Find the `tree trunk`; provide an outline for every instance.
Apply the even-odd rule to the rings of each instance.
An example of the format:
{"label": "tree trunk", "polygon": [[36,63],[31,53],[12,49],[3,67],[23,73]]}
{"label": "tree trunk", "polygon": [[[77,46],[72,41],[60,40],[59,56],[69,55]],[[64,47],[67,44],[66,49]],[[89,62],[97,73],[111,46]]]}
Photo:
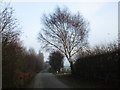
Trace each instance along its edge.
{"label": "tree trunk", "polygon": [[70,62],[71,74],[74,74],[73,62],[72,61]]}

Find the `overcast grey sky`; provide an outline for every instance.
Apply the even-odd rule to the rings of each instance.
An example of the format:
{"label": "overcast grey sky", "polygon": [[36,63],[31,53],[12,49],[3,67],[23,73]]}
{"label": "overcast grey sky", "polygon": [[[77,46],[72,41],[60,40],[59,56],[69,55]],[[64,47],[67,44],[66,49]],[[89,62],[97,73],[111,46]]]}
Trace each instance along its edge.
{"label": "overcast grey sky", "polygon": [[[40,49],[40,44],[37,39],[37,38],[42,26],[41,23],[41,18],[44,13],[48,14],[53,12],[55,10],[56,6],[64,7],[64,6],[68,7],[71,12],[74,13],[78,12],[78,11],[82,14],[85,19],[89,21],[90,25],[89,39],[90,46],[92,46],[103,43],[104,44],[110,42],[114,40],[117,40],[118,36],[118,3],[116,2],[96,2],[96,0],[91,2],[70,2],[65,2],[65,0],[62,2],[46,2],[48,1],[44,2],[34,2],[36,1],[30,2],[13,2],[13,0],[11,0],[11,6],[15,9],[15,13],[16,17],[20,23],[20,26],[21,24],[23,35],[22,33],[21,40],[23,41],[23,45],[28,49],[30,48],[34,48],[37,53]],[[40,50],[44,53],[45,59],[46,61],[47,59],[48,53],[44,52],[46,51]]]}

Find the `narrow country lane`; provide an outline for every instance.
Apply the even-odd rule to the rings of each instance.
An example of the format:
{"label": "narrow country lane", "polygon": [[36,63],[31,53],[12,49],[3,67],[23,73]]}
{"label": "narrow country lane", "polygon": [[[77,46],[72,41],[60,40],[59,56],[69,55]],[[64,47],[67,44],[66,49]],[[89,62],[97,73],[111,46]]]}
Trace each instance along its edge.
{"label": "narrow country lane", "polygon": [[29,88],[69,88],[69,87],[65,85],[55,77],[56,76],[51,73],[38,73],[34,79],[29,86]]}

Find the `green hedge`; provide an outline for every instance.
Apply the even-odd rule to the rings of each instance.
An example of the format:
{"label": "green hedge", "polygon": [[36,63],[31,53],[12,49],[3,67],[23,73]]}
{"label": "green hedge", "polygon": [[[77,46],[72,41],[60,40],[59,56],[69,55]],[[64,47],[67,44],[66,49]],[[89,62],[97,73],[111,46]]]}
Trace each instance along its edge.
{"label": "green hedge", "polygon": [[115,50],[117,51],[101,54],[100,54],[93,56],[87,56],[82,58],[78,58],[75,63],[74,65],[75,71],[75,75],[76,75],[84,79],[90,80],[94,81],[93,80],[97,81],[96,80],[106,84],[118,84],[118,79],[119,81],[118,74],[118,68],[119,56],[118,54],[119,50]]}

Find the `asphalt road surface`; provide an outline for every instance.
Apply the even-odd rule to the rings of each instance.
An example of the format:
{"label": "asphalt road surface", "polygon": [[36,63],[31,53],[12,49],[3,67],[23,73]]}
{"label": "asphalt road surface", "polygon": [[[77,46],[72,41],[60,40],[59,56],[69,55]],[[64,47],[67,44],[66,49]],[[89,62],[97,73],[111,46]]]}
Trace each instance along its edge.
{"label": "asphalt road surface", "polygon": [[48,73],[43,71],[39,73],[35,76],[35,77],[31,83],[28,87],[31,88],[70,88],[64,84],[56,78],[54,74],[50,73]]}

